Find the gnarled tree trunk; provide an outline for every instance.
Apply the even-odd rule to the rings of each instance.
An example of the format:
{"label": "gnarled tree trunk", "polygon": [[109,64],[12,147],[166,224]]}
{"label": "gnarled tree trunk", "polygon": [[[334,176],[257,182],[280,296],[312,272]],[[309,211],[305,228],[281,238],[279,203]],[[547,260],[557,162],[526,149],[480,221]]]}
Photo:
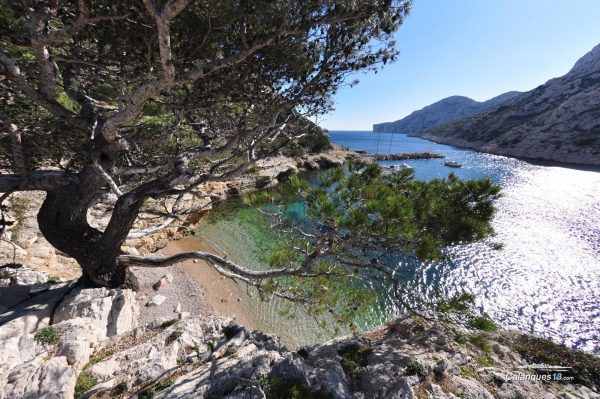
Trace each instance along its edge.
{"label": "gnarled tree trunk", "polygon": [[[79,176],[78,181],[58,186],[47,191],[47,195],[38,214],[38,222],[40,230],[48,242],[56,248],[77,260],[83,271],[84,279],[94,285],[112,287],[125,287],[137,289],[138,285],[135,276],[123,266],[118,264],[117,258],[121,253],[121,247],[139,212],[141,201],[137,201],[124,206],[118,202],[109,227],[104,233],[90,226],[87,220],[87,212],[93,201],[104,189],[105,181],[89,166]],[[120,203],[125,199],[121,198]]]}

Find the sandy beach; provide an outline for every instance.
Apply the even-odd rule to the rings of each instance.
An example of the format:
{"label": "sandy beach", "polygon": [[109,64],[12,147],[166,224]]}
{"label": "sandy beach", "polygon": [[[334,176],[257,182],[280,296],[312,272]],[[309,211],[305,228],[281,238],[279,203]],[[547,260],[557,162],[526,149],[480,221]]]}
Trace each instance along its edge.
{"label": "sandy beach", "polygon": [[[240,324],[250,330],[257,329],[256,321],[252,318],[250,308],[252,300],[247,291],[239,284],[229,278],[224,277],[203,260],[190,260],[179,264],[178,268],[194,280],[201,287],[203,299],[209,310],[216,314],[233,318]],[[187,251],[206,251],[221,255],[220,251],[203,242],[196,237],[192,236],[179,240],[170,242],[165,248],[161,250],[161,254],[167,255]]]}

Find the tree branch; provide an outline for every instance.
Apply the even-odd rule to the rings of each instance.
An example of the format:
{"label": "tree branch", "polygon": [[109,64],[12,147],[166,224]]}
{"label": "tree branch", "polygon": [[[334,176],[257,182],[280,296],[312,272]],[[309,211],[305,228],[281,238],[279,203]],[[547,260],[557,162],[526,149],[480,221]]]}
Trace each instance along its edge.
{"label": "tree branch", "polygon": [[163,222],[158,225],[153,226],[148,228],[137,231],[129,232],[127,239],[138,239],[163,229],[176,220],[179,215],[178,210],[179,205],[183,197],[183,194],[178,196],[173,205],[170,213],[172,216],[167,217]]}
{"label": "tree branch", "polygon": [[119,197],[120,197],[124,194],[123,193],[118,186],[111,177],[102,167],[98,162],[93,162],[93,167],[96,172],[106,181],[112,191]]}
{"label": "tree branch", "polygon": [[21,175],[25,178],[27,174],[27,169],[22,149],[22,135],[17,126],[13,124],[9,124],[9,131],[11,138],[12,149],[14,166],[17,173]]}
{"label": "tree branch", "polygon": [[21,74],[20,70],[15,61],[10,55],[0,50],[0,65],[4,74],[5,74],[9,81],[13,82],[18,89],[30,99],[37,104],[45,108],[53,114],[72,126],[76,127],[83,130],[88,130],[89,127],[86,121],[82,119],[52,99],[47,98],[28,84]]}
{"label": "tree branch", "polygon": [[78,182],[78,174],[69,173],[60,171],[32,171],[27,174],[27,178],[23,180],[23,176],[19,174],[14,174],[0,175],[0,192],[5,192],[17,190],[22,191],[34,191],[36,190],[47,191],[58,188],[58,187]]}
{"label": "tree branch", "polygon": [[120,264],[126,266],[153,267],[163,267],[170,266],[183,261],[191,259],[202,259],[231,273],[242,278],[253,280],[291,276],[315,277],[319,274],[308,272],[304,265],[298,268],[288,268],[259,271],[252,270],[245,268],[217,255],[208,252],[198,251],[192,252],[185,252],[164,258],[156,258],[128,255],[120,255],[117,259]]}

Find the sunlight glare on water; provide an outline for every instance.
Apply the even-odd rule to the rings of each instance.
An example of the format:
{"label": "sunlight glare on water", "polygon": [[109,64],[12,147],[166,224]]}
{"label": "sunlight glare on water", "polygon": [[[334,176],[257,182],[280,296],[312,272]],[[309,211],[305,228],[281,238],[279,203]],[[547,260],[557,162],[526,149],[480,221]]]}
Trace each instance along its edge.
{"label": "sunlight glare on water", "polygon": [[[600,353],[600,171],[539,164],[452,147],[398,134],[384,135],[379,146],[387,152],[413,152],[432,151],[444,154],[446,159],[460,162],[464,166],[458,169],[449,168],[439,159],[401,161],[413,167],[416,179],[444,178],[451,172],[464,179],[487,177],[502,186],[502,197],[496,202],[497,212],[492,224],[497,235],[478,243],[454,246],[447,249],[450,261],[439,263],[402,260],[399,267],[402,288],[413,296],[409,301],[413,305],[428,301],[436,291],[448,296],[458,292],[467,291],[476,294],[478,307],[504,328],[535,333],[579,349]],[[259,255],[268,246],[269,232],[263,231],[253,222],[248,223],[249,214],[242,218],[240,213],[232,219],[219,221],[201,229],[201,237],[219,246],[235,260],[251,267],[265,267]],[[312,319],[302,318],[283,322],[279,313],[280,303],[257,303],[254,316],[262,330],[284,336],[284,340],[296,345],[324,340],[327,336],[319,333]],[[364,329],[374,328],[398,313],[398,305],[389,286],[374,287],[382,294],[382,303],[359,323]],[[330,132],[332,141],[352,149],[375,152],[377,136],[371,132]],[[503,249],[492,249],[495,243],[503,244]],[[386,167],[396,162],[380,162]]]}

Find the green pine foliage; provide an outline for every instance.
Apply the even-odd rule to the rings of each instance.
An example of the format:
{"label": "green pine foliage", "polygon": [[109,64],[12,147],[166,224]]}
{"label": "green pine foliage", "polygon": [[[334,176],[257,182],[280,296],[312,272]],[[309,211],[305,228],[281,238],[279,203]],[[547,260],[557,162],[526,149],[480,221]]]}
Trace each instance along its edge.
{"label": "green pine foliage", "polygon": [[[297,176],[273,189],[246,194],[244,201],[247,206],[260,207],[271,230],[279,232],[280,242],[264,256],[272,269],[303,269],[303,275],[273,278],[264,281],[258,286],[261,298],[267,300],[277,295],[302,303],[311,315],[327,315],[326,319],[355,328],[354,321],[374,305],[378,299],[366,281],[385,278],[393,285],[389,273],[391,265],[385,261],[386,256],[409,255],[422,260],[441,260],[446,246],[480,240],[493,232],[490,223],[494,214],[494,200],[499,197],[499,187],[487,179],[473,180],[462,180],[451,174],[448,178],[425,181],[416,181],[410,169],[388,175],[378,164],[354,162],[345,167],[339,167],[321,174],[317,182],[310,182]],[[473,295],[464,293],[440,304],[440,310],[446,312],[463,311],[473,304]],[[296,217],[286,214],[292,208]],[[293,313],[292,306],[287,311]],[[301,218],[297,217],[300,208]]]}

